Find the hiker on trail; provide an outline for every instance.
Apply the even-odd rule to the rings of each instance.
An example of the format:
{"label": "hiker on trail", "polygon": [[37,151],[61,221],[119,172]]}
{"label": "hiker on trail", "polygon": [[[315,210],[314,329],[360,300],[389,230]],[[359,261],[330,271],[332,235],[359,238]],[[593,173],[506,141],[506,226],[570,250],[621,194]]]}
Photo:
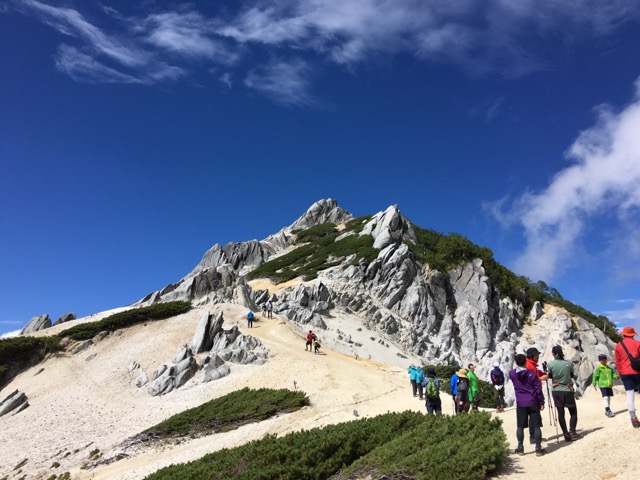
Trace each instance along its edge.
{"label": "hiker on trail", "polygon": [[457,372],[454,372],[450,380],[449,387],[450,392],[452,396],[453,404],[453,410],[455,416],[457,413],[457,407],[456,398],[458,386],[459,378],[457,374]]}
{"label": "hiker on trail", "polygon": [[247,315],[247,323],[248,328],[252,328],[253,327],[254,313],[251,311],[249,311]]}
{"label": "hiker on trail", "polygon": [[321,344],[320,339],[316,337],[314,341],[314,353],[316,354],[320,354],[320,350]]}
{"label": "hiker on trail", "polygon": [[524,429],[528,427],[534,431],[535,450],[537,456],[545,455],[546,450],[542,448],[541,443],[542,435],[540,427],[542,424],[541,412],[544,408],[545,401],[540,381],[537,375],[526,367],[527,359],[524,354],[516,354],[515,359],[516,367],[508,372],[514,388],[516,400],[517,430],[516,428],[517,446],[515,453],[519,455],[524,455]]}
{"label": "hiker on trail", "polygon": [[266,303],[263,303],[261,307],[262,313],[262,317],[264,317],[266,316],[267,308]]}
{"label": "hiker on trail", "polygon": [[504,374],[500,368],[499,362],[494,362],[493,366],[494,366],[493,370],[490,373],[491,382],[494,387],[495,391],[496,399],[496,413],[503,412],[506,405],[504,395],[504,382],[505,378]]}
{"label": "hiker on trail", "polygon": [[592,378],[592,384],[595,390],[600,389],[604,404],[606,416],[611,418],[615,416],[614,412],[610,409],[610,400],[613,395],[613,389],[612,389],[614,380],[618,378],[618,376],[611,367],[608,366],[608,357],[604,354],[600,354],[598,357],[599,363],[595,369]]}
{"label": "hiker on trail", "polygon": [[436,377],[436,373],[434,368],[430,367],[426,371],[426,376],[423,380],[422,383],[424,390],[426,400],[425,404],[428,414],[442,414],[442,403],[440,397],[441,382]]}
{"label": "hiker on trail", "polygon": [[640,342],[634,339],[637,334],[633,327],[627,326],[622,329],[621,334],[624,338],[614,347],[614,361],[626,392],[628,410],[631,419],[631,423],[634,428],[640,428],[640,421],[636,415],[634,398],[635,396],[635,390],[640,388],[640,366],[636,365],[634,369],[634,363],[639,361],[640,357]]}
{"label": "hiker on trail", "polygon": [[[552,396],[556,409],[558,421],[564,435],[565,441],[570,442],[582,437],[576,431],[578,416],[574,392],[573,379],[574,375],[572,363],[564,359],[564,354],[562,348],[557,345],[552,348],[554,359],[548,363],[548,368],[549,376],[552,380]],[[567,428],[564,411],[566,407],[570,413],[569,430]]]}
{"label": "hiker on trail", "polygon": [[423,400],[423,382],[425,378],[425,375],[423,369],[419,367],[416,367],[416,384],[420,400]]}
{"label": "hiker on trail", "polygon": [[313,351],[313,343],[316,338],[315,334],[310,329],[306,336],[306,340],[305,351],[309,350],[309,352]]}
{"label": "hiker on trail", "polygon": [[410,382],[412,389],[413,396],[416,397],[417,395],[417,368],[416,366],[412,364],[408,369],[408,373],[410,378]]}
{"label": "hiker on trail", "polygon": [[467,374],[467,370],[461,369],[457,372],[458,380],[456,400],[456,408],[457,414],[468,413],[470,408],[469,393],[470,386],[469,381]]}
{"label": "hiker on trail", "polygon": [[467,376],[469,381],[469,400],[472,409],[477,411],[482,397],[479,389],[477,377],[475,373],[475,364],[469,364]]}
{"label": "hiker on trail", "polygon": [[267,303],[267,318],[273,318],[273,304],[271,300],[270,299]]}
{"label": "hiker on trail", "polygon": [[[534,346],[526,350],[526,368],[536,374],[541,384],[549,378],[548,374],[539,368],[538,364],[540,353]],[[530,445],[535,443],[534,433],[533,429],[529,428],[530,441]],[[540,424],[540,428],[542,428],[542,424]]]}

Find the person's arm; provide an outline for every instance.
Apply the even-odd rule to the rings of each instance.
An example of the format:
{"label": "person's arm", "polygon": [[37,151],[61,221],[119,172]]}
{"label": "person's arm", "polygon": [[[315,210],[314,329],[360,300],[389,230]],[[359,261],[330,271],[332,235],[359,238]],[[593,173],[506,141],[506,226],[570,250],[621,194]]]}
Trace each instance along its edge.
{"label": "person's arm", "polygon": [[597,391],[598,387],[597,387],[600,374],[600,364],[599,364],[594,371],[592,378],[592,384],[595,390],[596,389]]}

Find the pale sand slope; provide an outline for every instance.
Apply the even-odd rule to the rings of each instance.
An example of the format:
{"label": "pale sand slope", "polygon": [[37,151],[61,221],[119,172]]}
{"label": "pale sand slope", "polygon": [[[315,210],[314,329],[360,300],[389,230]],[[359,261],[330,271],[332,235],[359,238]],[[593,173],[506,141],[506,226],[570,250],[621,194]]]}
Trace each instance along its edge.
{"label": "pale sand slope", "polygon": [[[196,459],[211,451],[242,444],[270,433],[281,434],[355,419],[354,409],[361,418],[391,411],[424,411],[423,403],[411,396],[406,369],[411,360],[399,358],[393,350],[372,342],[367,348],[375,362],[323,348],[323,356],[304,351],[304,338],[281,319],[258,319],[253,329],[247,329],[242,319],[247,310],[237,305],[218,305],[207,310],[213,313],[224,310],[226,329],[237,323],[243,332],[257,336],[270,351],[269,361],[263,366],[231,365],[231,376],[206,384],[199,383],[201,374],[180,389],[162,397],[152,397],[134,385],[137,373],[129,374],[128,367],[135,360],[150,374],[159,364],[170,362],[182,344],[190,342],[198,322],[205,310],[201,308],[151,326],[137,326],[113,335],[82,353],[50,359],[22,374],[0,393],[1,399],[17,388],[28,395],[31,406],[19,415],[0,417],[0,476],[47,479],[51,474],[70,471],[73,479],[140,479],[164,466]],[[544,434],[549,455],[539,458],[531,453],[533,446],[526,445],[527,455],[521,457],[511,456],[506,471],[500,478],[523,479],[561,475],[567,478],[631,478],[640,471],[635,458],[640,432],[633,431],[628,420],[624,395],[614,397],[612,408],[620,414],[612,419],[604,417],[600,396],[590,391],[578,404],[580,417],[579,430],[587,435],[573,444],[555,443],[555,428],[549,426],[549,415],[544,411]],[[222,434],[218,434],[168,447],[128,449],[129,458],[88,470],[81,470],[91,451],[97,448],[106,457],[114,456],[124,439],[153,425],[174,414],[243,387],[294,388],[294,380],[297,387],[309,395],[312,405],[297,412]],[[501,415],[511,446],[515,448],[515,411],[511,408]],[[355,322],[337,318],[341,332],[366,337]],[[19,474],[12,470],[23,459],[29,459]],[[450,411],[449,399],[444,397],[445,414]],[[50,468],[55,461],[61,463],[58,469]],[[43,366],[44,372],[33,376]]]}

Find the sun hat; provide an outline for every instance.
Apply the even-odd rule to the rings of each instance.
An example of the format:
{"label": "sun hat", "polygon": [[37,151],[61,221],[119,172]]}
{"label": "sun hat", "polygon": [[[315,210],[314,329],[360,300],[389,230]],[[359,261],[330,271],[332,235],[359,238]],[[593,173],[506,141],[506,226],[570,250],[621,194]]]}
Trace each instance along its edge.
{"label": "sun hat", "polygon": [[526,355],[527,357],[531,357],[535,355],[538,355],[542,352],[540,352],[536,349],[538,348],[532,347],[528,349],[527,348]]}
{"label": "sun hat", "polygon": [[598,360],[602,360],[607,359],[607,356],[604,354],[599,354],[598,356]]}
{"label": "sun hat", "polygon": [[555,355],[564,355],[563,351],[561,346],[557,345],[552,348],[552,354]]}
{"label": "sun hat", "polygon": [[629,326],[626,326],[622,329],[621,334],[622,335],[626,337],[633,337],[637,335],[637,334],[633,327]]}
{"label": "sun hat", "polygon": [[457,372],[458,377],[463,378],[468,378],[467,375],[467,370],[465,369],[461,369]]}

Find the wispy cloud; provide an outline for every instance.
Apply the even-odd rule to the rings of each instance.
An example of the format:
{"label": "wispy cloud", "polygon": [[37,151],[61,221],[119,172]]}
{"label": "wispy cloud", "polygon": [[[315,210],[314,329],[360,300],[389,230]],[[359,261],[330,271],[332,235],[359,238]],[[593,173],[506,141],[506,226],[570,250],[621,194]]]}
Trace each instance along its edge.
{"label": "wispy cloud", "polygon": [[22,329],[18,329],[18,330],[6,332],[2,334],[0,334],[0,339],[5,338],[17,337],[20,334],[21,330]]}
{"label": "wispy cloud", "polygon": [[[574,0],[570,2],[551,0],[488,0],[484,2],[473,0],[293,0],[274,2],[263,0],[245,1],[237,8],[224,8],[222,14],[206,15],[192,4],[172,10],[155,6],[152,12],[127,16],[110,7],[104,7],[90,20],[77,9],[55,6],[36,0],[11,0],[12,9],[39,19],[69,38],[65,41],[67,52],[59,53],[56,65],[77,81],[149,84],[176,80],[219,65],[235,69],[236,78],[247,77],[246,87],[261,91],[280,103],[288,105],[309,105],[312,79],[301,74],[297,62],[333,63],[350,69],[379,55],[412,55],[418,61],[452,63],[476,75],[492,72],[507,76],[517,76],[549,67],[549,61],[530,39],[552,36],[567,44],[608,34],[627,22],[640,19],[640,0]],[[254,79],[260,76],[270,79],[276,75],[288,78],[289,93],[273,84],[260,89]],[[255,65],[256,58],[280,58],[279,66],[273,64]]]}
{"label": "wispy cloud", "polygon": [[309,68],[301,59],[293,62],[274,61],[268,65],[254,69],[245,78],[244,83],[247,87],[276,102],[285,106],[307,107],[314,105],[316,101],[309,91],[310,83],[308,79],[310,74]]}
{"label": "wispy cloud", "polygon": [[611,263],[616,267],[616,259],[625,265],[621,270],[638,277],[638,270],[629,266],[640,265],[640,231],[634,232],[637,222],[627,222],[631,218],[637,219],[640,207],[640,110],[640,79],[636,83],[636,95],[629,105],[617,112],[605,104],[597,108],[598,121],[594,126],[582,132],[568,150],[567,156],[574,163],[559,172],[545,189],[538,192],[529,192],[511,202],[504,201],[493,206],[493,214],[506,225],[518,225],[523,228],[527,243],[525,250],[515,262],[514,269],[534,279],[552,279],[562,268],[566,267],[587,225],[602,216],[614,216],[618,227],[609,233],[613,240],[607,252],[615,260]]}

